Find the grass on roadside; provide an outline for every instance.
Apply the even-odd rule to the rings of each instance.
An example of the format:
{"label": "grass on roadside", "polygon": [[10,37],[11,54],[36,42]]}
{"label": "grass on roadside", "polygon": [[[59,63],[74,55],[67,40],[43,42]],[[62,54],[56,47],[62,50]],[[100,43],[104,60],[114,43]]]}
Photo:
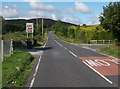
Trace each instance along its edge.
{"label": "grass on roadside", "polygon": [[66,42],[77,44],[81,44],[82,42],[81,41],[77,39],[73,39],[61,36],[59,36],[57,35],[58,38]]}
{"label": "grass on roadside", "polygon": [[[119,53],[120,47],[119,46],[113,45],[112,46],[104,47],[101,48],[97,51],[104,53],[115,57],[120,58],[120,51]],[[76,39],[66,38],[62,36],[58,35],[55,35],[55,36],[64,41],[71,43],[78,44],[82,44],[82,42],[81,41]]]}
{"label": "grass on roadside", "polygon": [[26,33],[24,32],[11,32],[13,33],[9,33],[3,34],[3,40],[9,40],[13,39],[15,41],[19,41],[27,39],[26,38]]}
{"label": "grass on roadside", "polygon": [[43,40],[42,38],[37,40],[37,45],[34,46],[34,48],[37,48],[44,45],[48,38],[48,34],[47,31],[44,35],[44,36]]}
{"label": "grass on roadside", "polygon": [[3,87],[20,87],[24,86],[24,85],[29,74],[31,70],[33,63],[34,65],[33,57],[31,57],[31,55],[29,53],[20,51],[16,51],[13,55],[3,61],[2,66],[2,72],[3,70],[2,74],[3,72],[2,77],[3,81],[2,82]]}
{"label": "grass on roadside", "polygon": [[101,48],[97,51],[104,53],[115,57],[120,58],[120,56],[119,47],[114,45],[110,45],[112,46],[104,47]]}

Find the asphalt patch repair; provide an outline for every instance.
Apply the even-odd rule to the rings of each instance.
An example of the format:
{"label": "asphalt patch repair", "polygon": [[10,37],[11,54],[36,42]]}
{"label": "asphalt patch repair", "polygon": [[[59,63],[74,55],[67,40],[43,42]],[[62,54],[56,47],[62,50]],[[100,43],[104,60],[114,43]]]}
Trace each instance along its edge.
{"label": "asphalt patch repair", "polygon": [[120,69],[119,71],[120,66],[120,63],[117,61],[120,60],[115,58],[109,57],[80,57],[81,60],[86,63],[97,71],[101,73],[102,75],[109,76],[115,76],[113,75],[117,76],[120,75]]}

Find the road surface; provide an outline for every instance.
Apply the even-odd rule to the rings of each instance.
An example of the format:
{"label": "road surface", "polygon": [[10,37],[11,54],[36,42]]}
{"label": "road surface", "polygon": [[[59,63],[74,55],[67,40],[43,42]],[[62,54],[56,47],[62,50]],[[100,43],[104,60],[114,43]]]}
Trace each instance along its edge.
{"label": "road surface", "polygon": [[[40,57],[34,73],[29,86],[32,87],[118,87],[118,77],[119,75],[117,67],[120,65],[114,62],[109,60],[113,60],[106,56],[96,52],[89,49],[86,49],[79,45],[77,45],[69,44],[60,40],[54,36],[52,32],[50,32],[48,38],[48,40],[45,46],[46,50],[44,50],[41,57]],[[103,61],[101,61],[103,59],[107,59]],[[96,60],[96,59],[100,59],[100,60]],[[111,71],[108,71],[109,70]],[[116,71],[113,71],[114,70]]]}

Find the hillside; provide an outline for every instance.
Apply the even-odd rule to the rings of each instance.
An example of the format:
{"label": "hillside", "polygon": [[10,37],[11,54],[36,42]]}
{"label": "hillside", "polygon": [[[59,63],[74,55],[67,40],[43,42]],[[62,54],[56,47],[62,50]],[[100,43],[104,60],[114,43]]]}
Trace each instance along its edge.
{"label": "hillside", "polygon": [[[27,20],[21,19],[9,20],[5,20],[5,22],[15,24],[20,24],[25,25],[27,23],[32,23],[36,24],[36,18]],[[47,27],[45,26],[50,27],[57,21],[50,19],[49,19],[44,18],[44,26]],[[74,25],[76,24],[66,23],[68,22],[64,22],[60,21],[66,26]],[[41,18],[38,18],[38,23],[41,24]]]}

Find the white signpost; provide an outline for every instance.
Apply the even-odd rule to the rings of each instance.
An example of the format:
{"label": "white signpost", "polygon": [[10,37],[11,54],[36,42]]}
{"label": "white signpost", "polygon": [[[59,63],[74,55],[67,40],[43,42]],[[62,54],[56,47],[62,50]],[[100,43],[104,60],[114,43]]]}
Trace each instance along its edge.
{"label": "white signpost", "polygon": [[33,37],[34,30],[33,23],[26,23],[26,29],[27,37],[28,39],[28,34],[31,33],[32,35],[32,39]]}

